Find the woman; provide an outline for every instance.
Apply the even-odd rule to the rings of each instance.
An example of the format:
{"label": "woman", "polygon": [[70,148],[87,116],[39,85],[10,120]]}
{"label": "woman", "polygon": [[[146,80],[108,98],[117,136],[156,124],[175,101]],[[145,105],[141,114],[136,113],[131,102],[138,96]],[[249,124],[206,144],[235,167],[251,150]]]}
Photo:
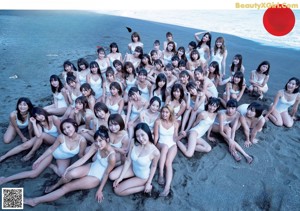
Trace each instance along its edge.
{"label": "woman", "polygon": [[[177,141],[177,145],[184,155],[188,157],[192,157],[193,156],[195,151],[202,152],[207,152],[211,151],[211,146],[202,138],[207,131],[211,130],[211,126],[212,126],[217,115],[217,111],[218,111],[220,104],[220,100],[217,98],[213,98],[213,97],[208,100],[208,102],[205,107],[205,111],[203,111],[198,115],[196,120],[194,124],[193,125],[192,129],[189,130],[188,135],[188,141],[187,145],[184,145],[181,141]],[[187,137],[187,134],[184,130],[182,133],[183,137]]]}
{"label": "woman", "polygon": [[150,98],[150,92],[152,85],[147,79],[147,71],[144,69],[140,69],[138,73],[138,77],[136,82],[136,86],[137,86],[141,93],[141,95],[144,99],[149,100]]}
{"label": "woman", "polygon": [[106,56],[104,48],[101,47],[97,49],[98,58],[95,61],[97,62],[100,69],[101,75],[103,80],[106,80],[105,75],[107,68],[108,67],[110,66],[110,62],[108,58],[106,58]]}
{"label": "woman", "polygon": [[[109,178],[114,181],[113,185],[115,193],[120,196],[124,196],[136,193],[143,191],[147,193],[151,192],[152,188],[152,182],[157,166],[158,161],[160,157],[160,151],[155,147],[150,128],[146,123],[139,123],[134,130],[134,144],[131,145],[129,155],[125,161],[124,165],[120,166],[115,169],[110,173]],[[128,179],[124,181],[124,179]]]}
{"label": "woman", "polygon": [[[77,133],[78,127],[77,123],[72,119],[67,119],[61,122],[60,129],[63,132],[57,138],[52,146],[47,149],[37,160],[33,163],[32,170],[21,172],[11,176],[7,177],[0,177],[0,185],[12,181],[27,178],[34,178],[38,176],[49,166],[58,176],[62,176],[66,169],[70,163],[70,158],[71,158],[78,154],[79,157],[82,157],[86,147],[86,140],[82,136]],[[56,165],[51,163],[54,157],[56,160]]]}
{"label": "woman", "polygon": [[43,108],[50,114],[61,116],[65,113],[68,107],[69,103],[67,94],[65,89],[61,81],[57,75],[51,75],[50,78],[50,82],[51,88],[53,95],[54,103]]}
{"label": "woman", "polygon": [[262,114],[264,110],[262,105],[256,102],[252,102],[251,104],[243,104],[239,106],[237,110],[239,111],[241,115],[239,121],[238,129],[240,127],[240,124],[243,128],[243,129],[246,139],[244,144],[246,148],[254,144],[258,143],[258,139],[256,139],[256,136],[258,132],[262,131],[262,129],[265,123],[265,119]]}
{"label": "woman", "polygon": [[127,62],[132,62],[132,63],[134,67],[134,68],[138,68],[140,64],[142,59],[143,51],[142,47],[138,46],[137,46],[132,54],[127,54],[127,52],[124,59],[124,63]]}
{"label": "woman", "polygon": [[66,82],[66,79],[68,75],[73,75],[75,76],[77,81],[79,82],[79,79],[77,70],[74,64],[67,60],[67,62],[66,60],[63,64],[64,71],[62,72],[62,76],[65,82]]}
{"label": "woman", "polygon": [[[90,84],[91,87],[95,93],[95,97],[96,101],[100,101],[100,97],[101,98],[103,93],[103,89],[102,84],[103,86],[103,79],[100,70],[99,65],[96,61],[92,61],[90,64],[90,73],[86,76],[86,80],[88,84]],[[103,74],[106,75],[106,72]]]}
{"label": "woman", "polygon": [[162,103],[162,106],[166,105],[165,104],[168,93],[167,90],[167,79],[165,74],[163,73],[159,73],[156,78],[155,83],[151,88],[150,97],[151,98],[154,96],[156,96],[160,98]]}
{"label": "woman", "polygon": [[199,58],[201,58],[199,52],[196,50],[192,50],[194,51],[191,51],[190,55],[190,59],[192,60],[188,61],[187,65],[187,69],[191,71],[194,71],[196,68],[201,67],[204,71],[206,68],[206,63],[202,63],[204,62]]}
{"label": "woman", "polygon": [[[43,196],[32,198],[25,198],[23,203],[31,206],[35,206],[41,203],[54,201],[66,194],[73,191],[78,190],[91,189],[96,187],[100,184],[95,197],[99,204],[102,202],[104,198],[103,189],[107,181],[109,174],[115,165],[115,153],[111,146],[107,143],[109,143],[108,129],[104,126],[101,126],[94,135],[94,142],[87,153],[80,159],[67,168],[64,173],[62,178],[54,185],[46,189],[46,193],[50,193]],[[91,156],[96,155],[96,159],[94,162],[83,165]],[[61,185],[63,185],[62,187],[56,190],[55,189]]]}
{"label": "woman", "polygon": [[[300,81],[297,77],[293,77],[288,80],[288,81],[285,86],[284,89],[278,91],[275,97],[274,101],[265,117],[267,119],[271,120],[271,122],[277,126],[281,126],[292,127],[295,119],[296,119],[296,115],[300,101],[300,96],[299,91]],[[290,113],[289,113],[288,109],[292,106]]]}
{"label": "woman", "polygon": [[149,127],[152,133],[153,133],[154,126],[155,120],[159,118],[160,112],[159,112],[161,105],[161,100],[156,96],[155,96],[150,99],[150,100],[148,109],[145,109],[140,112],[140,117],[139,115],[140,121],[146,123]]}
{"label": "woman", "polygon": [[239,102],[243,95],[246,87],[244,80],[244,76],[242,72],[239,71],[235,73],[232,80],[226,84],[226,90],[223,95],[223,100],[227,103],[229,99],[234,99],[238,101]]}
{"label": "woman", "polygon": [[267,84],[269,79],[270,63],[267,61],[262,61],[264,62],[260,63],[256,70],[254,70],[251,72],[251,76],[249,81],[251,84],[248,90],[250,95],[253,95],[254,92],[258,93],[259,97],[258,99],[262,100],[264,95],[268,90],[268,86]]}
{"label": "woman", "polygon": [[38,107],[34,107],[32,110],[32,117],[29,119],[31,123],[33,130],[35,136],[29,140],[22,144],[15,147],[9,151],[4,155],[0,157],[0,162],[9,157],[19,153],[25,150],[31,149],[22,159],[22,161],[27,161],[31,159],[36,151],[41,145],[43,142],[49,145],[52,145],[57,137],[61,132],[59,128],[60,126],[60,122],[59,118],[53,115],[51,116],[43,109]]}
{"label": "woman", "polygon": [[113,66],[113,62],[116,60],[118,60],[122,61],[122,55],[119,51],[119,49],[117,43],[113,42],[112,42],[109,47],[110,47],[110,52],[107,56],[107,58],[108,58],[110,62],[110,66]]}
{"label": "woman", "polygon": [[90,84],[86,83],[85,83],[80,86],[80,90],[82,94],[82,96],[86,97],[86,98],[88,102],[88,108],[93,109],[96,102],[95,96],[95,92],[94,91],[91,87]]}
{"label": "woman", "polygon": [[112,82],[110,85],[110,96],[108,96],[106,100],[106,104],[109,110],[110,114],[114,114],[119,113],[117,114],[122,114],[124,113],[123,109],[124,105],[124,100],[122,97],[122,89],[119,83],[117,82]]}
{"label": "woman", "polygon": [[215,44],[214,48],[212,52],[211,58],[211,62],[214,61],[218,62],[220,71],[220,72],[224,77],[226,74],[226,64],[227,52],[224,41],[225,42],[223,37],[218,37],[215,42]]}
{"label": "woman", "polygon": [[79,84],[82,85],[82,84],[86,83],[86,77],[90,72],[89,68],[89,64],[84,58],[80,58],[77,60],[78,74]]}
{"label": "woman", "polygon": [[143,44],[141,41],[140,35],[136,32],[133,32],[131,35],[131,39],[132,43],[131,41],[128,45],[129,52],[133,54],[136,49],[136,47],[140,47],[142,49],[144,45]]}
{"label": "woman", "polygon": [[[198,53],[199,51],[200,58],[203,63],[208,63],[206,62],[210,60],[211,37],[212,37],[210,33],[208,32],[198,32],[193,35],[198,43],[197,48]],[[199,35],[202,35],[202,38],[199,38]]]}
{"label": "woman", "polygon": [[171,59],[176,53],[176,47],[174,42],[173,41],[169,41],[167,44],[166,48],[163,50],[161,58],[164,62],[164,65],[168,65],[166,64],[171,63]]}
{"label": "woman", "polygon": [[148,103],[145,99],[141,97],[140,92],[140,90],[136,87],[131,87],[128,93],[129,99],[129,100],[127,108],[127,113],[125,123],[125,128],[127,128],[129,135],[129,139],[130,141],[133,136],[133,129],[139,121],[139,115],[143,110],[147,108],[148,104]]}
{"label": "woman", "polygon": [[[226,110],[220,110],[214,123],[213,122],[212,130],[213,132],[221,134],[229,146],[229,150],[231,154],[237,162],[240,162],[241,158],[238,153],[238,151],[246,158],[247,162],[247,163],[251,164],[253,160],[253,157],[247,154],[242,148],[235,140],[235,136],[240,116],[240,114],[237,110],[238,104],[236,100],[232,99],[227,102],[226,106]],[[210,132],[209,130],[208,135],[210,141],[215,142],[214,138],[210,136]]]}
{"label": "woman", "polygon": [[108,119],[108,126],[109,130],[110,144],[116,152],[116,165],[118,166],[125,161],[125,158],[127,154],[130,143],[130,141],[128,137],[128,133],[125,129],[125,124],[123,119],[121,115],[119,114],[111,114]]}
{"label": "woman", "polygon": [[215,85],[206,75],[204,70],[200,67],[199,67],[195,69],[194,73],[194,77],[197,84],[201,91],[204,93],[207,98],[213,97],[217,98],[218,96],[218,91]]}
{"label": "woman", "polygon": [[29,132],[29,136],[31,139],[32,133],[31,135],[32,129],[29,120],[32,115],[32,112],[33,106],[29,98],[23,97],[22,97],[18,99],[16,106],[16,110],[10,113],[10,122],[8,127],[5,133],[4,132],[3,142],[7,144],[11,143],[11,141],[17,136],[15,135],[19,135],[23,143],[29,140],[24,134],[27,128]]}
{"label": "woman", "polygon": [[[178,136],[178,124],[176,120],[174,115],[174,111],[172,107],[168,105],[162,107],[160,118],[155,121],[154,128],[154,143],[159,149],[161,154],[159,162],[159,175],[158,182],[160,185],[164,185],[164,190],[160,194],[160,196],[166,196],[170,193],[170,188],[173,176],[173,169],[172,164],[175,157],[177,153],[177,149],[176,142],[182,138]],[[166,166],[166,172],[164,178],[164,169]]]}

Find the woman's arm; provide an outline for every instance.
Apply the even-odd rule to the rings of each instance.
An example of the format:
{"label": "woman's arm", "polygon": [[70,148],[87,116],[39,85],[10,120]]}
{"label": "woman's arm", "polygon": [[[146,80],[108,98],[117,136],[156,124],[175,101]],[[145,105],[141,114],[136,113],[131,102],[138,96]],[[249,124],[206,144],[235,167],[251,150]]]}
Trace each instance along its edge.
{"label": "woman's arm", "polygon": [[300,100],[300,95],[299,92],[295,102],[293,106],[290,114],[292,118],[294,118],[297,112],[299,106]]}
{"label": "woman's arm", "polygon": [[221,63],[223,72],[223,75],[226,75],[226,62],[227,54],[227,50],[225,50],[223,58]]}
{"label": "woman's arm", "polygon": [[150,171],[149,177],[145,185],[145,192],[150,192],[152,187],[151,183],[152,183],[153,178],[156,171],[158,162],[160,158],[160,154],[159,150],[155,147],[156,149],[153,151],[152,156],[153,157],[152,160]]}
{"label": "woman's arm", "polygon": [[81,158],[84,156],[85,151],[87,144],[86,139],[82,136],[81,135],[80,144],[80,150],[78,154],[78,157]]}
{"label": "woman's arm", "polygon": [[267,83],[269,79],[269,75],[266,75],[264,79],[262,84],[258,85],[261,87],[264,87]]}
{"label": "woman's arm", "polygon": [[204,102],[206,98],[204,93],[202,92],[198,94],[197,95],[197,96],[195,104],[193,110],[196,111],[197,111],[199,107],[203,102],[204,104]]}
{"label": "woman's arm", "polygon": [[183,115],[183,114],[185,111],[187,106],[186,105],[185,101],[183,99],[180,105],[180,110],[178,111],[177,116],[178,117],[182,115]]}
{"label": "woman's arm", "polygon": [[127,111],[125,125],[127,129],[127,127],[128,123],[130,119],[130,116],[133,104],[131,100],[129,100],[127,108]]}
{"label": "woman's arm", "polygon": [[61,91],[65,101],[68,106],[70,105],[70,101],[69,100],[67,92],[68,94],[68,92],[66,88],[63,88]]}
{"label": "woman's arm", "polygon": [[242,88],[239,94],[238,95],[236,100],[239,102],[239,101],[243,95],[243,94],[245,90],[246,86],[245,83],[242,87]]}
{"label": "woman's arm", "polygon": [[124,100],[122,97],[118,104],[119,106],[118,113],[121,114],[123,110],[124,104]]}
{"label": "woman's arm", "polygon": [[229,81],[226,85],[226,101],[227,103],[230,99],[230,88],[232,88],[232,85]]}
{"label": "woman's arm", "polygon": [[40,125],[36,123],[36,119],[34,117],[30,117],[30,122],[32,123],[33,131],[36,137],[40,138],[42,134],[42,129]]}
{"label": "woman's arm", "polygon": [[207,32],[196,32],[194,35],[196,41],[199,42],[203,39],[199,38],[199,35],[206,33]]}
{"label": "woman's arm", "polygon": [[261,118],[257,124],[252,130],[250,135],[250,139],[251,143],[254,143],[254,141],[258,132],[261,131],[265,123],[265,118]]}
{"label": "woman's arm", "polygon": [[231,139],[234,140],[235,140],[235,136],[239,120],[240,116],[240,113],[238,112],[236,112],[236,116],[234,120],[232,121],[234,121],[233,124],[231,131]]}
{"label": "woman's arm", "polygon": [[157,119],[154,124],[154,145],[157,145],[159,137],[159,129],[160,119]]}
{"label": "woman's arm", "polygon": [[242,125],[245,136],[245,141],[244,145],[247,147],[251,146],[253,144],[250,141],[250,130],[245,118],[242,114],[240,117],[241,126]]}
{"label": "woman's arm", "polygon": [[[19,135],[22,140],[22,142],[24,142],[28,140],[21,131],[18,126],[16,122],[17,116],[17,112],[15,111],[13,112],[11,112],[10,117],[10,122],[16,131],[18,135]],[[27,115],[29,115],[28,113]],[[29,122],[28,123],[29,125]]]}
{"label": "woman's arm", "polygon": [[267,117],[272,113],[276,106],[280,97],[282,96],[283,92],[283,90],[279,90],[281,91],[278,91],[276,95],[273,103],[269,110],[265,116],[265,118],[269,118]]}
{"label": "woman's arm", "polygon": [[57,116],[53,115],[51,116],[52,118],[53,123],[57,129],[58,133],[60,134],[61,133],[60,128],[61,121]]}

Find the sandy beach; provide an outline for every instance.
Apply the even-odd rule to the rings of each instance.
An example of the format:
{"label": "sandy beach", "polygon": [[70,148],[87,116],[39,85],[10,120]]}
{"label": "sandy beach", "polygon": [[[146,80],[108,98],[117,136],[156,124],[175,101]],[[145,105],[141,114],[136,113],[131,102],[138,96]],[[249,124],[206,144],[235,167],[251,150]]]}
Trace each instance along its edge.
{"label": "sandy beach", "polygon": [[[300,132],[300,124],[298,120],[292,128],[277,127],[268,121],[262,132],[258,134],[259,143],[244,150],[255,157],[253,162],[250,166],[244,159],[239,164],[232,158],[224,141],[220,141],[216,144],[211,144],[213,148],[208,154],[200,153],[195,153],[194,157],[188,159],[179,151],[173,163],[174,171],[174,176],[171,187],[171,193],[167,198],[157,197],[163,188],[157,184],[157,174],[152,182],[154,187],[151,196],[143,194],[136,194],[126,197],[118,197],[113,192],[111,180],[107,183],[104,189],[104,201],[100,204],[96,203],[95,196],[96,189],[81,191],[70,193],[54,202],[41,204],[33,208],[24,205],[24,210],[164,210],[170,208],[184,210],[297,210],[300,206]],[[194,33],[202,30],[128,18],[111,16],[79,11],[0,11],[0,56],[1,60],[0,71],[1,82],[0,86],[1,94],[0,99],[2,107],[0,111],[0,136],[3,141],[3,135],[9,123],[9,113],[14,110],[18,97],[29,97],[36,106],[44,106],[50,103],[51,93],[49,78],[51,74],[60,74],[63,70],[62,65],[65,60],[75,61],[82,56],[89,61],[96,59],[96,46],[102,46],[107,49],[111,42],[117,42],[124,56],[127,49],[127,45],[130,41],[130,34],[125,27],[129,27],[140,34],[144,46],[145,52],[149,52],[152,47],[154,40],[159,39],[162,44],[165,39],[165,33],[171,30],[178,45],[186,47],[188,43],[194,39]],[[255,69],[262,60],[267,60],[271,63],[269,88],[264,105],[269,106],[278,90],[283,88],[288,79],[294,76],[299,78],[299,62],[300,50],[264,46],[255,42],[231,35],[212,32],[213,38],[212,44],[218,36],[223,36],[228,50],[227,67],[231,62],[234,55],[238,53],[243,55],[243,64],[246,70],[245,78],[249,80],[251,70]],[[3,187],[23,187],[25,197],[33,197],[42,195],[47,185],[54,183],[58,177],[48,168],[38,178],[15,181],[0,186]],[[46,148],[42,147],[33,159],[27,162],[21,162],[21,158],[25,153],[9,158],[0,163],[0,176],[7,176],[21,171],[30,169],[32,164]],[[22,142],[20,138],[16,138],[11,144],[5,144],[1,141],[0,155]],[[242,146],[244,141],[243,131],[239,130],[235,138]],[[244,94],[241,103],[255,101]],[[12,78],[16,74],[16,79]]]}

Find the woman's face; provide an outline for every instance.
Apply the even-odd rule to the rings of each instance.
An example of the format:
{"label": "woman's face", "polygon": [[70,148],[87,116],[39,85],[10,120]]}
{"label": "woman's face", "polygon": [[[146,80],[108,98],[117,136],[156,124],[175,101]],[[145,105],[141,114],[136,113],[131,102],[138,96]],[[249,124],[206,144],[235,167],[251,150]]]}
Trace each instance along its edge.
{"label": "woman's face", "polygon": [[135,134],[136,136],[137,141],[142,145],[144,145],[148,143],[149,142],[149,138],[147,133],[143,130],[142,129],[138,129]]}
{"label": "woman's face", "polygon": [[158,83],[158,87],[161,88],[164,86],[165,86],[166,82],[164,80],[160,80]]}
{"label": "woman's face", "polygon": [[75,108],[78,110],[82,110],[83,108],[83,103],[81,101],[77,101],[75,104]]}
{"label": "woman's face", "polygon": [[103,150],[107,145],[107,141],[104,139],[103,139],[99,136],[98,136],[95,141],[96,146],[98,146],[100,150]]}
{"label": "woman's face", "polygon": [[74,81],[69,81],[68,85],[72,88],[76,88],[76,82]]}
{"label": "woman's face", "polygon": [[147,57],[143,57],[142,59],[142,63],[146,65],[147,63],[148,65],[148,58]]}
{"label": "woman's face", "polygon": [[178,67],[178,60],[174,60],[173,59],[172,64],[174,67]]}
{"label": "woman's face", "polygon": [[188,90],[191,95],[193,96],[197,95],[197,89],[193,87]]}
{"label": "woman's face", "polygon": [[140,81],[145,81],[147,77],[147,76],[143,74],[139,74],[139,76],[138,76]]}
{"label": "woman's face", "polygon": [[198,80],[203,80],[204,78],[203,74],[198,71],[195,71],[194,74],[195,74],[195,78]]}
{"label": "woman's face", "polygon": [[82,70],[85,70],[86,68],[86,66],[84,64],[80,64],[79,68]]}
{"label": "woman's face", "polygon": [[98,54],[98,58],[101,59],[103,59],[105,57],[105,53],[102,51],[101,50]]}
{"label": "woman's face", "polygon": [[216,104],[208,104],[208,112],[213,113],[215,112],[218,107]]}
{"label": "woman's face", "polygon": [[153,53],[151,57],[153,61],[158,59],[158,54],[157,53]]}
{"label": "woman's face", "polygon": [[114,87],[113,86],[110,90],[112,96],[113,96],[117,95],[119,90]]}
{"label": "woman's face", "polygon": [[75,127],[73,126],[74,125],[68,122],[65,122],[62,127],[63,131],[64,134],[69,137],[73,135],[75,132]]}
{"label": "woman's face", "polygon": [[91,67],[91,71],[93,74],[97,74],[98,70],[98,68],[96,67]]}
{"label": "woman's face", "polygon": [[135,58],[139,58],[139,57],[141,53],[140,52],[135,50],[133,54]]}
{"label": "woman's face", "polygon": [[234,77],[233,80],[234,84],[236,84],[240,83],[241,79],[242,78],[236,77]]}
{"label": "woman's face", "polygon": [[287,86],[287,90],[291,92],[294,92],[295,89],[298,88],[297,84],[295,80],[292,80],[288,82],[286,88]]}
{"label": "woman's face", "polygon": [[108,74],[106,77],[109,82],[115,81],[114,80],[114,75],[112,74]]}
{"label": "woman's face", "polygon": [[89,89],[82,89],[82,91],[81,91],[83,96],[87,97],[90,96],[91,92],[91,90]]}
{"label": "woman's face", "polygon": [[44,115],[40,114],[36,114],[35,117],[36,120],[40,122],[46,121],[44,120],[46,119]]}
{"label": "woman's face", "polygon": [[202,39],[203,42],[206,42],[210,40],[209,37],[209,35],[207,34],[205,34]]}
{"label": "woman's face", "polygon": [[118,133],[116,132],[120,131],[120,125],[118,123],[110,121],[109,124],[109,128],[112,133]]}
{"label": "woman's face", "polygon": [[158,111],[159,109],[159,102],[158,101],[154,101],[150,106],[150,110],[154,113]]}
{"label": "woman's face", "polygon": [[118,47],[112,47],[111,49],[112,53],[116,53],[118,49],[116,48]]}
{"label": "woman's face", "polygon": [[255,117],[256,113],[254,108],[253,110],[251,109],[247,109],[247,114],[246,112],[247,117],[251,118]]}
{"label": "woman's face", "polygon": [[163,108],[162,111],[161,115],[163,120],[169,120],[171,114],[169,110],[167,108]]}
{"label": "woman's face", "polygon": [[193,53],[192,56],[193,60],[198,60],[199,58],[198,54],[197,53]]}
{"label": "woman's face", "polygon": [[236,113],[236,109],[238,108],[235,107],[227,107],[226,111],[229,116],[231,116],[235,114]]}
{"label": "woman's face", "polygon": [[126,69],[127,73],[131,74],[133,71],[132,72],[132,67],[130,66],[126,66]]}
{"label": "woman's face", "polygon": [[172,92],[174,93],[172,93],[174,98],[176,99],[180,99],[180,96],[181,94],[179,89],[177,89]]}
{"label": "woman's face", "polygon": [[121,71],[122,67],[120,64],[115,64],[115,68],[117,71]]}
{"label": "woman's face", "polygon": [[72,70],[72,69],[71,65],[65,65],[65,68],[64,68],[66,72],[71,72]]}
{"label": "woman's face", "polygon": [[234,57],[233,61],[234,65],[240,64],[239,63],[240,60],[236,57]]}
{"label": "woman's face", "polygon": [[171,43],[170,42],[167,46],[167,50],[170,51],[172,51],[174,47],[175,46]]}
{"label": "woman's face", "polygon": [[138,92],[135,92],[134,94],[130,96],[131,100],[136,101],[140,100],[139,99],[139,95],[140,96]]}
{"label": "woman's face", "polygon": [[138,42],[138,36],[134,36],[132,37],[133,41],[134,42]]}
{"label": "woman's face", "polygon": [[172,75],[172,71],[170,69],[166,68],[165,71],[166,76],[168,77]]}
{"label": "woman's face", "polygon": [[59,81],[57,80],[51,80],[51,82],[50,82],[53,87],[57,88],[59,85]]}
{"label": "woman's face", "polygon": [[216,45],[219,49],[223,44],[222,41],[218,40],[216,41]]}
{"label": "woman's face", "polygon": [[216,68],[211,65],[209,66],[209,70],[211,73],[215,73],[214,72]]}
{"label": "woman's face", "polygon": [[100,109],[96,111],[96,116],[97,114],[98,118],[103,119],[105,119],[106,114],[105,111],[104,111]]}
{"label": "woman's face", "polygon": [[28,105],[25,101],[21,101],[18,105],[18,108],[21,113],[29,111],[28,110]]}
{"label": "woman's face", "polygon": [[263,73],[267,71],[268,69],[268,65],[262,65],[260,68],[260,72]]}

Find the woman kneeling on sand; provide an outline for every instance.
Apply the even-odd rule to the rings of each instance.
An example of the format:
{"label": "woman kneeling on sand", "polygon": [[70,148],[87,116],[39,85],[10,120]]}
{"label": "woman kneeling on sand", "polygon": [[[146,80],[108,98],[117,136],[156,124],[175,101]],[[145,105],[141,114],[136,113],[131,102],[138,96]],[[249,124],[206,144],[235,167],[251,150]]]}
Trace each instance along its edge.
{"label": "woman kneeling on sand", "polygon": [[[107,181],[110,171],[114,168],[115,164],[115,152],[109,143],[108,129],[104,126],[100,126],[99,131],[98,129],[94,135],[94,142],[88,152],[84,156],[69,167],[65,171],[62,178],[58,182],[52,186],[46,189],[46,192],[52,192],[40,197],[24,199],[24,204],[27,204],[31,206],[35,206],[41,203],[47,202],[54,201],[58,199],[67,193],[77,190],[88,189],[94,188],[100,184],[100,185],[96,193],[96,200],[100,203],[104,198],[103,193],[103,189]],[[89,163],[85,165],[83,165],[86,161],[94,155],[96,153],[96,159],[93,163]],[[55,189],[61,185],[63,185],[62,187],[56,190]]]}
{"label": "woman kneeling on sand", "polygon": [[[27,178],[34,178],[40,175],[48,166],[59,176],[63,174],[70,163],[70,158],[71,158],[78,154],[79,157],[82,157],[86,147],[86,141],[83,136],[82,136],[77,133],[78,127],[77,123],[72,119],[67,119],[61,122],[60,128],[62,132],[62,134],[58,136],[54,144],[50,147],[33,163],[32,170],[21,172],[8,177],[0,177],[0,185],[12,181]],[[57,165],[51,163],[55,157]]]}
{"label": "woman kneeling on sand", "polygon": [[[111,172],[109,176],[110,180],[115,180],[113,184],[114,190],[115,193],[120,196],[124,196],[140,192],[142,191],[147,192],[151,192],[152,188],[151,184],[156,170],[158,161],[160,157],[160,151],[155,147],[150,128],[146,123],[138,123],[134,130],[134,144],[131,145],[130,151],[124,164],[118,167]],[[128,179],[126,180],[122,182],[123,179]]]}

